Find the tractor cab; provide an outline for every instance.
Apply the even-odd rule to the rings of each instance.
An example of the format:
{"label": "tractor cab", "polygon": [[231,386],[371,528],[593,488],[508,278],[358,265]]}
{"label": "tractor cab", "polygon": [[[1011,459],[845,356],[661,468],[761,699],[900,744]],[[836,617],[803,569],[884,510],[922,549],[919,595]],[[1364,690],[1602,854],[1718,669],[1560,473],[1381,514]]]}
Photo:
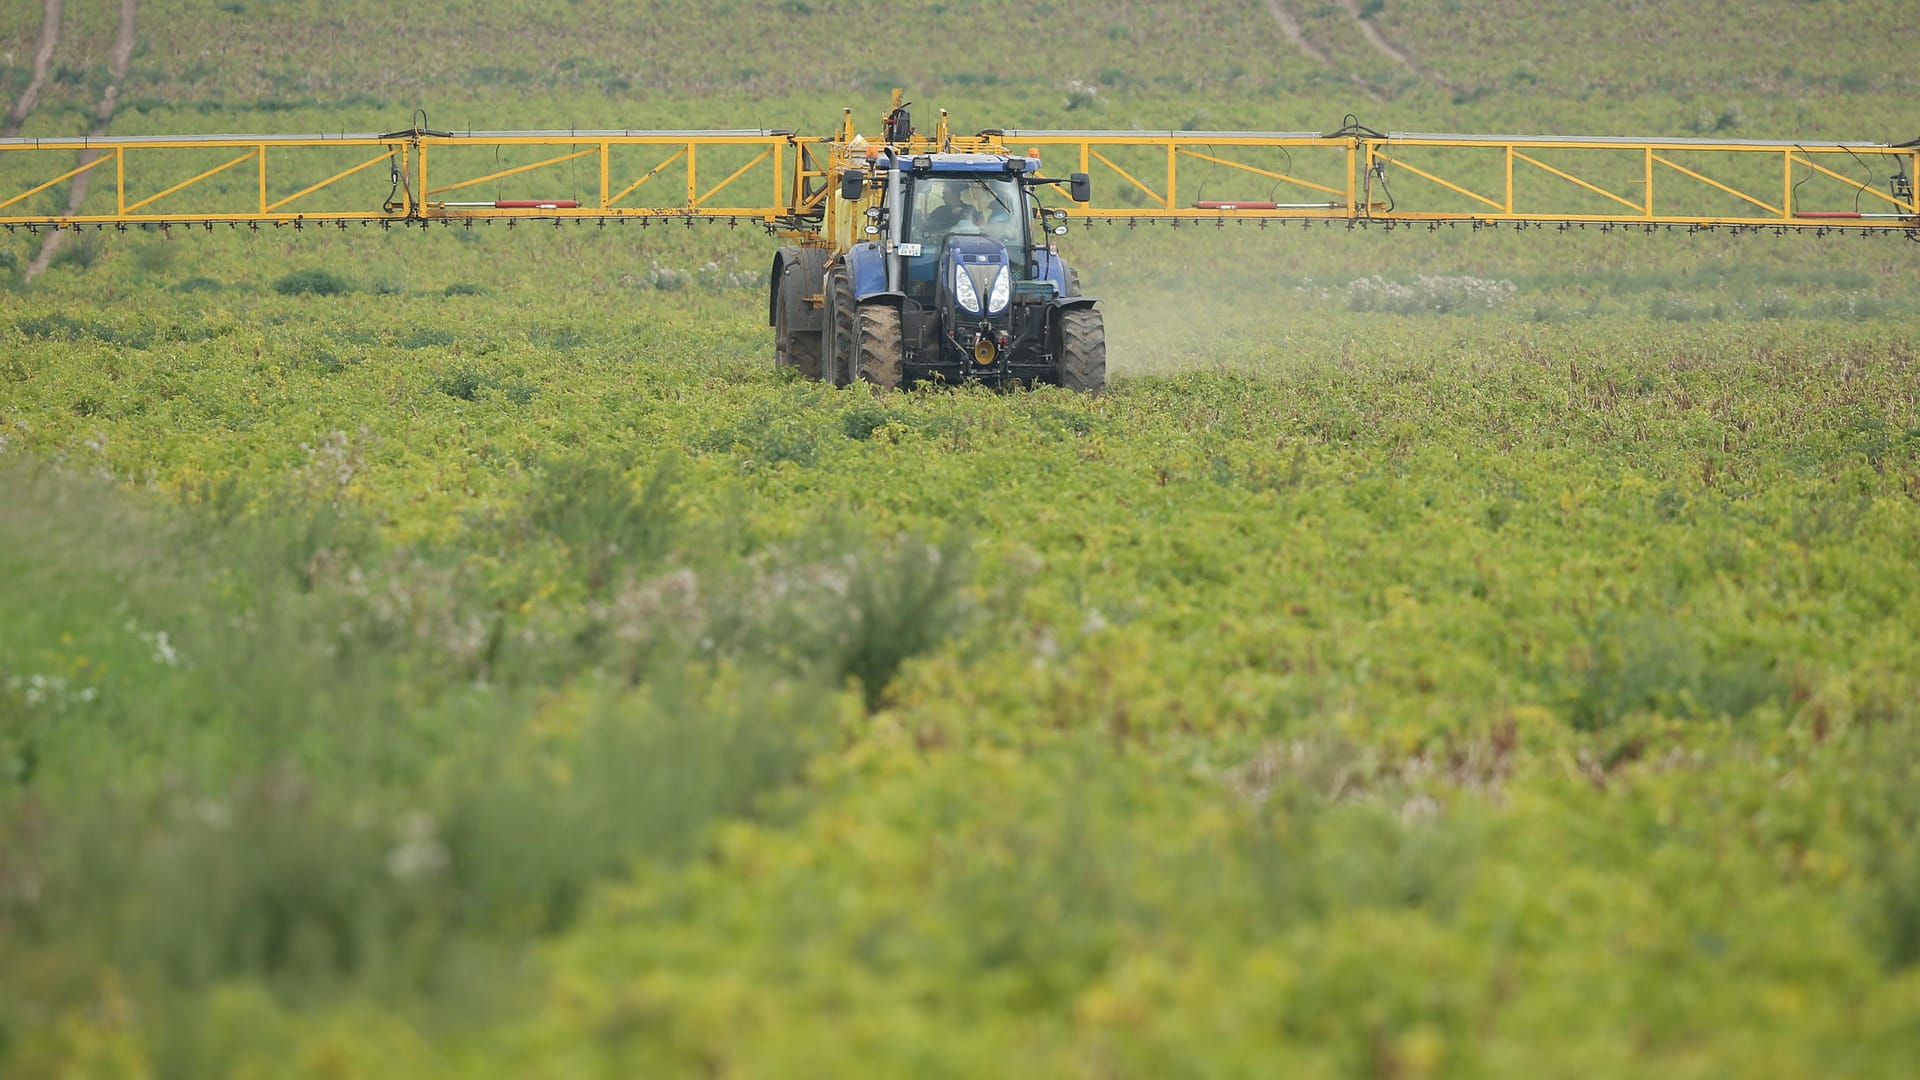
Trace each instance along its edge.
{"label": "tractor cab", "polygon": [[1026,198],[1017,181],[1008,178],[937,174],[908,181],[899,247],[904,267],[902,292],[924,304],[934,299],[937,271],[951,240],[975,258],[992,247],[999,250],[998,264],[1008,263],[1010,255],[1027,251],[1028,217]]}
{"label": "tractor cab", "polygon": [[1019,180],[1030,159],[981,154],[944,154],[904,162],[891,195],[893,242],[899,265],[898,290],[917,303],[936,303],[940,278],[939,267],[954,265],[948,248],[957,242],[975,257],[992,248],[999,253],[993,262],[1014,267],[1012,272],[1026,277],[1033,202]]}

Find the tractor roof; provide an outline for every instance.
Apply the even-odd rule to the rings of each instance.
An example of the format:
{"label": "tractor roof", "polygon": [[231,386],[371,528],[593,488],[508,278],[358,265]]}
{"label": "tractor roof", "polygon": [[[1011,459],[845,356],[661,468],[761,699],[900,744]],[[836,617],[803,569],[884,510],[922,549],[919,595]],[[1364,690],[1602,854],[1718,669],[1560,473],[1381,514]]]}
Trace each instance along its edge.
{"label": "tractor roof", "polygon": [[919,154],[902,154],[897,159],[899,167],[913,171],[924,171],[939,175],[1004,175],[1010,171],[1038,173],[1040,169],[1039,158],[1014,155],[983,153],[925,153]]}

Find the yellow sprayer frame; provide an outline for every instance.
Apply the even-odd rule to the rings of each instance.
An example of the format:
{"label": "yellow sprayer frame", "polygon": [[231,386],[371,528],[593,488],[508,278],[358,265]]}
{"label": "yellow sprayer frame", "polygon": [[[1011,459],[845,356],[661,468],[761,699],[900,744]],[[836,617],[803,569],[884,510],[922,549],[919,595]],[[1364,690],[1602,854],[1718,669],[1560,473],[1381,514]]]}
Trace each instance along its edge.
{"label": "yellow sprayer frame", "polygon": [[[1114,221],[1318,220],[1375,223],[1657,226],[1920,231],[1920,148],[1867,143],[1378,133],[1355,127],[1333,133],[1006,130],[952,137],[943,112],[937,132],[896,146],[900,152],[1038,150],[1053,172],[1066,163],[1096,179],[1094,201],[1062,206],[1077,218]],[[0,140],[0,226],[32,227],[400,223],[506,220],[729,219],[813,237],[832,208],[832,180],[871,159],[848,114],[833,137],[804,137],[782,130],[437,132],[419,128],[380,135],[234,135]],[[520,174],[549,175],[562,167],[586,189],[578,198],[460,201],[456,197]],[[531,162],[476,172],[442,165],[455,149],[534,157]],[[1204,169],[1216,187],[1220,177],[1242,177],[1254,198],[1199,198],[1194,174]],[[72,180],[93,173],[89,202],[72,215],[50,209]],[[169,199],[196,188],[216,205],[171,213]],[[644,207],[630,202],[643,187],[673,193]],[[635,172],[633,147],[653,164]],[[331,151],[326,168],[313,168],[319,150]],[[253,182],[234,184],[236,169]]]}
{"label": "yellow sprayer frame", "polygon": [[[664,218],[715,217],[772,221],[823,197],[824,184],[808,140],[773,131],[544,131],[283,136],[263,135],[0,140],[0,226],[348,223],[531,218]],[[591,193],[578,200],[514,200],[537,205],[501,208],[455,202],[459,194],[508,177],[572,163],[591,177]],[[69,215],[24,211],[25,201],[91,170],[110,174],[112,182],[94,189],[111,193],[113,205]],[[436,151],[532,148],[539,161],[482,172],[447,175],[435,165]],[[163,200],[194,188],[213,189],[217,178],[243,166],[255,180],[242,192],[229,181],[218,184],[222,206],[212,211],[170,211]],[[140,187],[141,174],[170,175],[170,164],[212,149],[236,154],[224,163],[151,191]],[[307,173],[300,150],[359,150],[365,157],[346,169]],[[745,166],[733,166],[720,175],[700,165],[701,152],[723,147],[757,151]],[[630,146],[657,150],[657,163],[636,174],[620,174],[613,163],[616,151]],[[666,206],[627,206],[628,198],[648,184],[674,186],[674,201]],[[376,170],[376,184],[364,183],[367,170]],[[392,195],[379,197],[391,179]]]}
{"label": "yellow sprayer frame", "polygon": [[[1083,132],[1009,130],[999,133],[1009,144],[1061,149],[1097,181],[1095,202],[1076,208],[1082,217],[1136,220],[1252,218],[1420,223],[1557,224],[1912,230],[1920,226],[1920,205],[1911,182],[1920,169],[1920,148],[1866,143],[1826,143],[1747,140],[1590,138],[1393,133]],[[1193,188],[1182,179],[1200,161],[1286,191],[1299,201],[1184,200]],[[1557,156],[1633,163],[1632,190],[1618,191]],[[1252,162],[1250,152],[1277,149],[1322,166],[1320,181]],[[1164,163],[1164,171],[1145,179],[1112,160],[1120,147]],[[1604,199],[1607,211],[1569,209],[1566,199],[1577,190]],[[1739,211],[1701,212],[1703,195],[1734,203]],[[1476,186],[1461,176],[1463,170],[1496,177],[1493,186]],[[1766,184],[1723,180],[1729,173],[1750,177],[1765,170]],[[1452,153],[1446,166],[1420,160],[1435,151]],[[1435,206],[1436,195],[1454,205]]]}

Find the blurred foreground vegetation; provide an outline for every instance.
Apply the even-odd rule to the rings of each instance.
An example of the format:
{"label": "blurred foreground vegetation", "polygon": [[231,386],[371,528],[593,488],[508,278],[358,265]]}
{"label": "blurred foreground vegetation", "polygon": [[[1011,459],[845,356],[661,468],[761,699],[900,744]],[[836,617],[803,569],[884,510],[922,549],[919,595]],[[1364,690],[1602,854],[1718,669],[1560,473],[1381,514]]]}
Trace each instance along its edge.
{"label": "blurred foreground vegetation", "polygon": [[[0,1023],[12,1072],[131,1072],[498,1073],[985,1074],[1022,1061],[1043,1072],[1386,1074],[1892,1072],[1910,1051],[1920,927],[1912,584],[1920,556],[1916,339],[1905,321],[1559,322],[1329,310],[1229,366],[1123,379],[1107,397],[935,390],[875,399],[775,377],[753,315],[727,291],[647,292],[620,315],[442,294],[223,297],[150,292],[138,315],[17,306],[6,402],[0,829]],[[93,319],[116,334],[28,332],[54,318]]]}

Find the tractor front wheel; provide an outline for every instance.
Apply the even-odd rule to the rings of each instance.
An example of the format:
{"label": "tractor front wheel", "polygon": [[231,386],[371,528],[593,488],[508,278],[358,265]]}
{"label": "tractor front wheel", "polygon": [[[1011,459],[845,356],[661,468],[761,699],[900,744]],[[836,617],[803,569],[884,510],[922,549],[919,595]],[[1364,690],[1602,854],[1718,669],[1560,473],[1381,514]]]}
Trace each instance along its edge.
{"label": "tractor front wheel", "polygon": [[897,388],[901,383],[904,351],[900,310],[885,301],[858,305],[858,318],[860,334],[857,362],[858,377],[878,389],[887,390]]}
{"label": "tractor front wheel", "polygon": [[1106,388],[1106,352],[1102,314],[1093,307],[1071,308],[1059,314],[1058,378],[1061,385],[1075,391],[1097,395]]}
{"label": "tractor front wheel", "polygon": [[826,347],[829,377],[836,386],[847,386],[857,379],[882,390],[897,388],[902,378],[904,347],[899,310],[885,301],[862,303],[856,300],[850,276],[844,266],[836,266],[828,276],[829,313]]}
{"label": "tractor front wheel", "polygon": [[828,272],[826,284],[823,377],[833,386],[846,386],[853,376],[855,344],[857,336],[857,305],[850,277],[844,266],[836,266]]}

